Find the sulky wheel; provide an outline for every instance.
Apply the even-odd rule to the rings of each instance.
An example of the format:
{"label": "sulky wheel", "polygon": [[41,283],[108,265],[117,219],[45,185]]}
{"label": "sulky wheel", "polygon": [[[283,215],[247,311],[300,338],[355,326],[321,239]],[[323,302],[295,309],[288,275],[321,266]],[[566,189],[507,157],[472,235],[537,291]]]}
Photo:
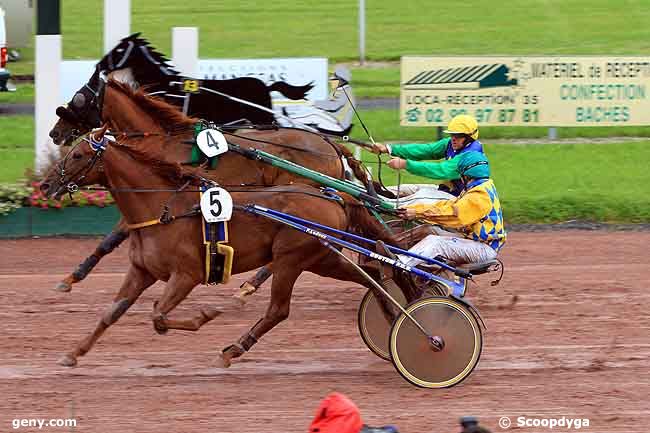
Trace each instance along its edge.
{"label": "sulky wheel", "polygon": [[425,336],[417,326],[404,314],[400,314],[393,324],[390,335],[390,352],[393,364],[399,373],[408,381],[417,386],[427,388],[439,388],[450,387],[459,383],[471,373],[479,361],[482,348],[482,334],[478,321],[467,307],[453,298],[441,297],[431,297],[416,301],[407,307],[407,311],[422,327],[430,337]]}
{"label": "sulky wheel", "polygon": [[[440,296],[445,297],[450,294],[450,289],[447,285],[440,283],[436,281],[430,281],[420,276],[414,275],[413,278],[413,283],[417,288],[420,294],[422,292],[422,297],[429,296]],[[452,279],[456,277],[450,272],[442,270],[435,273],[443,278]]]}
{"label": "sulky wheel", "polygon": [[[360,334],[364,342],[370,350],[378,356],[389,361],[391,360],[389,350],[389,336],[391,328],[391,322],[384,314],[377,298],[374,294],[372,290],[368,290],[364,296],[361,302],[358,313],[358,326]],[[384,288],[402,305],[406,305],[405,299],[400,290],[389,286]]]}
{"label": "sulky wheel", "polygon": [[[368,290],[362,300],[358,312],[358,326],[360,334],[364,342],[370,350],[378,356],[390,362],[391,358],[389,351],[389,337],[392,321],[389,321],[383,313],[376,297],[372,290]],[[424,292],[424,296],[447,296],[448,291],[447,287],[434,282],[423,282],[421,288]],[[394,298],[403,306],[407,305],[403,293],[398,289],[393,289],[389,286],[385,287]]]}

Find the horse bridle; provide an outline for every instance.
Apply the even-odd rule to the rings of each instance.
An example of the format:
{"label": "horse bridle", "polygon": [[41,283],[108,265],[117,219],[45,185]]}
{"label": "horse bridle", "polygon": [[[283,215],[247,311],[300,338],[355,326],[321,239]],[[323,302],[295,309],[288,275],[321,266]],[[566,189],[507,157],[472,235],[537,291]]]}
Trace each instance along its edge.
{"label": "horse bridle", "polygon": [[[105,71],[99,71],[97,89],[93,89],[90,84],[93,80],[93,78],[78,91],[75,94],[70,103],[64,106],[59,106],[56,111],[57,115],[73,125],[79,125],[87,129],[93,129],[100,126],[102,117],[104,96],[107,82]],[[80,131],[76,128],[72,130],[71,134],[75,139],[79,137]],[[92,112],[93,108],[96,111]]]}
{"label": "horse bridle", "polygon": [[[58,165],[59,167],[59,186],[54,195],[60,192],[61,189],[65,187],[70,195],[79,190],[78,182],[79,184],[88,174],[101,159],[108,143],[106,136],[102,136],[101,140],[96,140],[93,134],[90,134],[88,138],[81,141],[70,150]],[[75,149],[86,141],[94,152],[91,158],[89,158],[85,166],[80,169],[67,179],[65,167],[68,159]]]}
{"label": "horse bridle", "polygon": [[[113,50],[109,53],[107,61],[106,69],[98,70],[98,82],[97,89],[91,88],[92,77],[80,90],[76,92],[69,104],[57,108],[56,113],[61,118],[74,125],[80,125],[88,129],[92,129],[98,127],[98,122],[101,122],[105,89],[107,81],[107,73],[121,68],[128,59],[135,45],[133,41],[129,41],[124,54],[116,65],[113,59]],[[91,108],[95,108],[97,118],[92,120],[88,119]],[[76,139],[82,133],[77,129],[73,129],[71,135]]]}
{"label": "horse bridle", "polygon": [[121,68],[129,57],[135,45],[133,41],[129,41],[128,46],[125,50],[124,54],[117,64],[114,64],[113,57],[113,52],[117,50],[111,50],[108,56],[108,71],[114,71]]}

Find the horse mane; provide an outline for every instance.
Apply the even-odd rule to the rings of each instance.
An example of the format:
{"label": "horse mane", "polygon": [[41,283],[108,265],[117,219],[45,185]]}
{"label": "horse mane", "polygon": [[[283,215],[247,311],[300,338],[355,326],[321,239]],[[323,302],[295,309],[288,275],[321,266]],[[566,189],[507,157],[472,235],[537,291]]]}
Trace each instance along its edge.
{"label": "horse mane", "polygon": [[177,75],[181,74],[170,64],[170,59],[158,51],[150,43],[147,39],[140,37],[141,33],[137,32],[130,35],[122,39],[119,44],[110,51],[100,60],[99,64],[103,66],[105,70],[109,63],[109,59],[113,56],[118,55],[117,50],[122,49],[125,44],[133,43],[137,50],[129,54],[136,54],[132,59],[139,59],[141,58],[140,54],[144,55],[144,59],[153,66],[157,67],[166,75]]}
{"label": "horse mane", "polygon": [[186,133],[191,130],[198,121],[198,119],[189,117],[180,112],[178,108],[156,97],[148,96],[142,88],[135,90],[130,87],[130,85],[109,78],[107,86],[121,93],[130,99],[140,108],[156,121],[161,128],[171,135]]}
{"label": "horse mane", "polygon": [[[119,150],[129,154],[136,161],[146,166],[165,179],[177,184],[190,180],[193,185],[199,182],[199,177],[205,177],[202,167],[185,167],[179,163],[166,160],[159,152],[152,151],[148,146],[135,146],[123,144],[111,145],[111,148]],[[148,139],[154,139],[153,137]]]}

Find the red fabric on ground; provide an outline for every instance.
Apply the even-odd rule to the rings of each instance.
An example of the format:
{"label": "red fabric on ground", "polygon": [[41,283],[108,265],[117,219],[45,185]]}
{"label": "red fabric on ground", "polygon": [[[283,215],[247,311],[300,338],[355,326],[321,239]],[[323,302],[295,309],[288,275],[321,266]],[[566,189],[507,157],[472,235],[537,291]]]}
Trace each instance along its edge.
{"label": "red fabric on ground", "polygon": [[309,428],[309,433],[359,433],[363,424],[358,407],[347,397],[340,393],[330,393],[324,400],[322,400],[317,410],[316,415]]}

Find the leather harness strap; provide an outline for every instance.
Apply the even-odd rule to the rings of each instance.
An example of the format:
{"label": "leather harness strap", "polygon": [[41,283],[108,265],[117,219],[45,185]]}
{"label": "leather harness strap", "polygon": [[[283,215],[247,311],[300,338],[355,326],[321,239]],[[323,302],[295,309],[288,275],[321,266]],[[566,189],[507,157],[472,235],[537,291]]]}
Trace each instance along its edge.
{"label": "leather harness strap", "polygon": [[159,217],[158,219],[151,220],[140,223],[132,224],[127,224],[127,228],[130,230],[138,229],[155,225],[159,224],[163,224]]}

